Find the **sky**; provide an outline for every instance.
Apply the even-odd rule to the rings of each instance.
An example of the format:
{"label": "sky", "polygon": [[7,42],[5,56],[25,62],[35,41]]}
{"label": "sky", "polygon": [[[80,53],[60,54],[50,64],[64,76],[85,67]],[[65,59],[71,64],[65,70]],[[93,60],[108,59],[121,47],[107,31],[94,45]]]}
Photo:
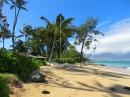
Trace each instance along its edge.
{"label": "sky", "polygon": [[[16,35],[19,35],[19,29],[23,30],[22,29],[24,24],[28,25],[29,24],[33,26],[31,27],[45,26],[45,23],[39,19],[40,15],[45,17],[52,22],[53,21],[55,21],[57,15],[61,13],[65,16],[66,20],[68,18],[76,18],[73,22],[74,25],[78,26],[84,23],[88,16],[96,17],[100,18],[96,29],[103,32],[106,36],[96,36],[99,42],[99,44],[96,49],[95,54],[106,53],[125,54],[130,52],[130,0],[25,0],[29,3],[25,6],[28,10],[29,11],[25,11],[21,10],[15,32]],[[9,30],[13,31],[12,30],[13,23],[14,17],[14,10],[10,10],[10,9],[9,5],[5,4],[2,11],[3,15],[7,16],[8,23],[10,24]],[[8,50],[11,47],[9,47],[12,43],[12,39],[6,39],[5,42],[5,46]],[[90,50],[86,53],[91,53],[95,44],[96,43],[92,43]],[[81,45],[77,46],[76,47],[79,53],[81,49]],[[73,43],[74,39],[69,39],[70,42]],[[0,49],[2,46],[2,41],[0,44]],[[85,48],[83,52],[86,52]]]}

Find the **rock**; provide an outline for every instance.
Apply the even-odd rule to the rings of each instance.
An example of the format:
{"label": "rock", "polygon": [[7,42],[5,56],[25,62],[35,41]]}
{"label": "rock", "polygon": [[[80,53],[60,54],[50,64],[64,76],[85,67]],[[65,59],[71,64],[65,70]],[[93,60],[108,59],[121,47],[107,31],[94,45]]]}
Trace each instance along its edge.
{"label": "rock", "polygon": [[130,87],[125,87],[123,88],[130,91]]}
{"label": "rock", "polygon": [[41,92],[43,93],[41,94],[50,94],[50,92],[45,90]]}
{"label": "rock", "polygon": [[36,74],[31,77],[31,81],[34,82],[45,82],[45,76],[40,73],[41,74]]}

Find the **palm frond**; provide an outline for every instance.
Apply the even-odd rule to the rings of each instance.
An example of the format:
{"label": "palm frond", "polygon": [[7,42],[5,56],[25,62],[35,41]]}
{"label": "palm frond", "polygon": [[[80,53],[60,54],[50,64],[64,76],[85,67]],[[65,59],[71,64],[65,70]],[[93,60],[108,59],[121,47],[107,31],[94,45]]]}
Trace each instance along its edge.
{"label": "palm frond", "polygon": [[11,8],[9,9],[13,9],[14,7],[14,5],[13,5],[9,7]]}
{"label": "palm frond", "polygon": [[49,20],[46,18],[42,16],[41,15],[40,19],[45,21],[47,24],[48,25],[50,25],[51,24]]}
{"label": "palm frond", "polygon": [[13,5],[16,4],[14,0],[10,0],[8,1],[12,1],[11,2]]}
{"label": "palm frond", "polygon": [[19,7],[22,9],[26,11],[29,11],[25,8],[23,7]]}
{"label": "palm frond", "polygon": [[20,30],[19,30],[21,34],[24,34],[24,32]]}
{"label": "palm frond", "polygon": [[23,37],[25,35],[20,35],[15,37],[16,39],[19,38]]}
{"label": "palm frond", "polygon": [[65,20],[62,24],[63,27],[69,25],[67,24],[71,24],[73,20],[76,20],[73,18],[69,18]]}

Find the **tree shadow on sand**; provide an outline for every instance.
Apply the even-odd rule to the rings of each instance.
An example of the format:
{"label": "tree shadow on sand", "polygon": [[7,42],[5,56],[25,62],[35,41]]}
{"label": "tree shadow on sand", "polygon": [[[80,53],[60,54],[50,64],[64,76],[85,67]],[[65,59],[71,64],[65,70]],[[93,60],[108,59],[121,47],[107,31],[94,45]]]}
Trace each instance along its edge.
{"label": "tree shadow on sand", "polygon": [[70,66],[68,66],[61,68],[56,68],[58,69],[62,70],[60,69],[65,70],[71,72],[80,73],[80,72],[88,74],[86,73],[92,73],[96,75],[100,75],[99,74],[105,77],[109,77],[120,78],[126,78],[126,80],[129,76],[130,78],[130,75],[123,74],[121,73],[108,72],[104,71],[106,72],[99,70],[101,69],[97,69],[89,68],[86,66],[82,67],[74,66],[68,67]]}
{"label": "tree shadow on sand", "polygon": [[[110,97],[123,97],[118,94],[123,94],[130,95],[130,91],[129,91],[123,88],[126,86],[119,85],[117,84],[110,87],[104,87],[101,83],[97,82],[95,82],[95,86],[91,86],[87,84],[81,82],[77,82],[77,85],[78,83],[81,87],[81,88],[70,85],[61,84],[57,84],[57,87],[63,88],[67,88],[77,90],[83,91],[98,92],[104,92],[109,95],[110,95]],[[115,88],[115,91],[113,91],[109,88]],[[108,97],[108,96],[103,95],[105,96],[103,97]]]}
{"label": "tree shadow on sand", "polygon": [[[119,95],[122,94],[130,95],[130,91],[127,90],[123,88],[124,86],[117,84],[114,85],[110,87],[106,87],[104,86],[100,83],[96,81],[93,81],[95,85],[93,86],[89,85],[86,83],[78,81],[76,81],[77,85],[75,86],[68,80],[67,80],[61,76],[60,76],[54,71],[52,69],[58,70],[62,72],[68,73],[72,75],[76,75],[79,74],[83,76],[88,74],[89,75],[94,74],[98,76],[106,77],[110,79],[119,78],[127,79],[128,75],[118,73],[102,71],[99,69],[93,69],[86,66],[84,67],[73,66],[71,67],[55,68],[54,67],[48,68],[39,69],[33,72],[32,74],[41,73],[46,76],[47,76],[47,81],[48,83],[46,84],[53,84],[52,87],[66,88],[71,89],[83,91],[98,92],[104,92],[109,95],[111,96],[109,97],[123,97]],[[109,88],[115,88],[116,91],[113,91]],[[104,95],[102,96],[106,97],[108,96]],[[42,83],[40,84],[45,84],[43,83]],[[73,72],[71,73],[68,72]],[[117,81],[116,79],[115,81]]]}

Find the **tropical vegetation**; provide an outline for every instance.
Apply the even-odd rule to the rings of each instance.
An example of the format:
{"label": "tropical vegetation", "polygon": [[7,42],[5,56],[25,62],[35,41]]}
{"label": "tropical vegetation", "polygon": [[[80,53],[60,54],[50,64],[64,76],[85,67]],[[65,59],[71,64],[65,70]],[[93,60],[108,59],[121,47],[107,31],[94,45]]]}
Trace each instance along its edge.
{"label": "tropical vegetation", "polygon": [[[28,11],[25,7],[28,2],[26,1],[28,0],[0,0],[0,37],[2,40],[3,46],[0,51],[0,73],[10,73],[17,74],[20,78],[22,81],[26,81],[28,78],[30,73],[41,66],[46,65],[46,61],[52,62],[51,61],[63,63],[69,63],[82,62],[86,60],[84,56],[83,48],[84,49],[89,50],[92,42],[98,42],[98,40],[94,37],[97,35],[103,35],[103,33],[95,29],[98,22],[99,18],[96,18],[89,16],[84,23],[78,26],[74,25],[73,22],[76,19],[72,17],[68,18],[67,18],[62,14],[61,13],[57,15],[55,20],[51,22],[47,18],[43,16],[39,16],[41,21],[42,23],[42,21],[46,23],[45,27],[42,25],[38,27],[33,27],[29,24],[25,25],[24,23],[23,29],[19,29],[20,34],[16,37],[16,27],[20,13],[23,10]],[[4,3],[6,3],[11,7],[9,8],[14,10],[14,20],[11,31],[8,29],[9,25],[7,21],[7,17],[2,15],[2,10]],[[4,77],[0,78],[0,85],[3,84],[0,87],[0,95],[8,95],[8,92],[4,89],[6,88],[8,89],[5,82],[4,81]],[[46,57],[46,60],[44,60],[30,59],[27,55],[27,53],[30,53],[33,52],[39,55]],[[6,45],[5,44],[4,40],[7,38],[12,38],[12,44],[9,46],[13,48],[11,49],[6,49],[4,45]],[[81,45],[81,51],[79,52],[76,50],[75,45]],[[70,38],[75,38],[75,40],[74,44],[69,41]],[[95,51],[97,46],[95,45],[92,52],[87,58]],[[21,37],[24,37],[24,40],[21,39]],[[22,54],[25,53],[25,55]]]}

